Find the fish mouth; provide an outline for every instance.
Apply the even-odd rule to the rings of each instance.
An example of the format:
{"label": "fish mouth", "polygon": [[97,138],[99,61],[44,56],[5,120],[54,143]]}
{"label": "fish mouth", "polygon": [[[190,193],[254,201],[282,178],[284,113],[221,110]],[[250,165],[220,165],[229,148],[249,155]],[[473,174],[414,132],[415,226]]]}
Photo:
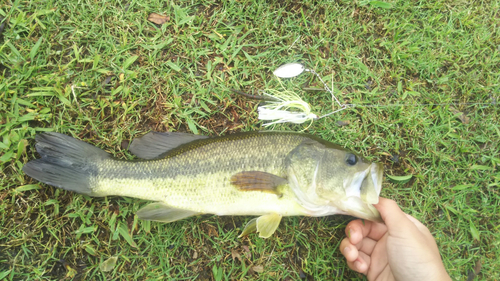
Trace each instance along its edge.
{"label": "fish mouth", "polygon": [[379,203],[379,195],[382,187],[383,173],[383,165],[380,163],[373,163],[364,171],[356,173],[350,182],[345,182],[346,186],[345,187],[347,197],[344,201],[344,205],[346,213],[360,218],[375,221],[381,221],[380,215],[377,209],[373,205]]}

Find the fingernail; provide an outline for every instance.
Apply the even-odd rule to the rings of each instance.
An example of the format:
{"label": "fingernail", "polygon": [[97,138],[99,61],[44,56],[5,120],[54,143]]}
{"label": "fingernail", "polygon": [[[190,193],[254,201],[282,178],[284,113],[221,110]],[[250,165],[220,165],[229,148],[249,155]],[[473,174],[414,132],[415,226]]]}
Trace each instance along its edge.
{"label": "fingernail", "polygon": [[357,270],[360,271],[361,271],[361,266],[362,266],[361,262],[357,261],[355,261],[354,264]]}
{"label": "fingernail", "polygon": [[343,254],[348,254],[351,250],[349,247],[345,247],[343,252],[345,253]]}

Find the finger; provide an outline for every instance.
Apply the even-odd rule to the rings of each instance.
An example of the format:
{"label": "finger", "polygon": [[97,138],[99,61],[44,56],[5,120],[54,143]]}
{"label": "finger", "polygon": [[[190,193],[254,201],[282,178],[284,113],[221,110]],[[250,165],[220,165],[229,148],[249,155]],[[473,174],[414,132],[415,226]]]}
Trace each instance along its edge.
{"label": "finger", "polygon": [[367,237],[377,241],[387,232],[387,228],[385,224],[369,221],[362,221],[358,219],[350,222],[345,229],[347,237],[349,237],[352,244],[356,244],[360,242],[364,237]]}
{"label": "finger", "polygon": [[[389,263],[388,260],[388,251],[386,246],[381,246],[383,247],[377,247],[373,249],[371,256],[376,257],[376,259],[371,260],[370,268],[371,270],[370,274],[375,274],[376,277],[385,266]],[[383,245],[387,245],[387,242],[388,234],[387,234],[378,241],[378,244]]]}
{"label": "finger", "polygon": [[413,223],[399,207],[395,201],[381,197],[378,204],[374,205],[374,206],[380,213],[389,233],[394,236],[401,237],[406,237],[418,230],[417,226]]}
{"label": "finger", "polygon": [[371,255],[373,251],[373,250],[377,244],[377,241],[367,237],[366,237],[362,239],[361,242],[355,245],[356,249],[360,252],[362,252],[368,255]]}
{"label": "finger", "polygon": [[354,245],[350,243],[348,238],[344,238],[341,243],[339,248],[346,259],[347,262],[354,262],[358,257],[358,251],[355,245]]}
{"label": "finger", "polygon": [[423,229],[428,230],[426,226],[424,225],[418,220],[412,216],[408,214],[405,214],[408,219],[417,226],[418,229],[422,231]]}
{"label": "finger", "polygon": [[430,237],[434,240],[433,236],[429,229],[418,220],[412,216],[408,214],[405,214],[410,221],[416,226],[421,233],[428,237]]}
{"label": "finger", "polygon": [[418,220],[412,216],[408,214],[406,214],[406,215],[410,221],[414,223],[417,228],[422,234],[427,241],[428,245],[432,245],[431,247],[433,251],[439,253],[439,249],[437,248],[437,244],[432,234],[429,229]]}
{"label": "finger", "polygon": [[355,260],[350,262],[349,261],[347,262],[348,266],[350,269],[363,274],[367,275],[369,267],[370,269],[371,260],[370,256],[367,255],[363,253],[359,253],[359,257]]}

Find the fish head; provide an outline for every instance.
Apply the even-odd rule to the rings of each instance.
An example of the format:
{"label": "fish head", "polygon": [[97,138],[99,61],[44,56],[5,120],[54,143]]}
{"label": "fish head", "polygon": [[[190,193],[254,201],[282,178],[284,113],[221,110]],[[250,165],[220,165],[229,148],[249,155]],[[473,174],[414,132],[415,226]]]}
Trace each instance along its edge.
{"label": "fish head", "polygon": [[380,221],[380,214],[372,205],[378,203],[383,177],[383,165],[379,163],[373,163],[354,153],[331,143],[315,141],[304,141],[288,155],[286,161],[288,178],[291,187],[300,203],[314,216],[321,216],[335,214],[346,214],[369,220]]}

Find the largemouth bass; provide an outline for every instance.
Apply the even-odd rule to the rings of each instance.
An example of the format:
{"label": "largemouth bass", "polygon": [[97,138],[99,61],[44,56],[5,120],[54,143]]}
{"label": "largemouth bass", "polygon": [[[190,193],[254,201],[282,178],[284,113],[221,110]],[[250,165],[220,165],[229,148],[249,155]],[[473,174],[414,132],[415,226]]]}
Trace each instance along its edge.
{"label": "largemouth bass", "polygon": [[41,158],[29,162],[22,168],[27,175],[44,183],[67,190],[91,196],[125,196],[155,201],[139,210],[137,214],[140,219],[164,222],[170,222],[201,214],[260,216],[253,219],[245,226],[242,235],[257,231],[260,237],[267,238],[275,232],[283,216],[324,216],[336,214],[346,214],[369,220],[380,220],[380,215],[372,205],[378,202],[382,179],[383,165],[369,162],[365,159],[334,144],[306,134],[289,132],[251,132],[212,138],[184,133],[149,133],[131,143],[130,151],[143,160],[127,161],[114,158],[105,151],[84,142],[62,134],[52,132],[36,135],[36,148]]}

